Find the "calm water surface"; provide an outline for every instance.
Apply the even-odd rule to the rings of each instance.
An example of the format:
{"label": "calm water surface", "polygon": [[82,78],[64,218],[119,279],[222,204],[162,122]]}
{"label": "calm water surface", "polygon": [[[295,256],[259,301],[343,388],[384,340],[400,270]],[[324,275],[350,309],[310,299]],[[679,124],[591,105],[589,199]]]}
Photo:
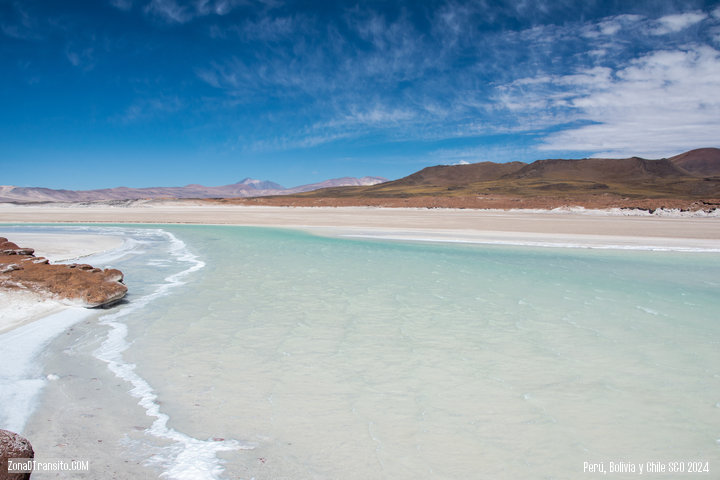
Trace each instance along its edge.
{"label": "calm water surface", "polygon": [[135,340],[126,356],[156,390],[175,428],[197,438],[231,438],[254,445],[254,450],[227,454],[227,476],[268,478],[578,478],[585,462],[644,462],[650,460],[705,459],[718,468],[720,428],[720,259],[717,255],[405,244],[316,237],[301,232],[254,228],[190,227],[170,230],[207,264],[175,292],[133,315],[130,334]]}
{"label": "calm water surface", "polygon": [[[306,479],[531,478],[598,478],[583,472],[584,462],[708,461],[713,475],[720,472],[720,258],[718,254],[603,251],[574,249],[424,244],[319,237],[298,231],[242,227],[159,227],[171,236],[156,235],[133,260],[123,260],[128,285],[142,305],[98,326],[105,338],[122,325],[126,345],[93,352],[96,362],[113,351],[120,376],[135,372],[135,394],[168,417],[157,435],[178,434],[181,447],[166,447],[166,476],[178,479],[193,462],[210,464],[206,478]],[[151,435],[127,446],[140,452],[154,441]],[[163,296],[152,294],[179,273]],[[177,240],[174,253],[166,248],[172,236]]]}

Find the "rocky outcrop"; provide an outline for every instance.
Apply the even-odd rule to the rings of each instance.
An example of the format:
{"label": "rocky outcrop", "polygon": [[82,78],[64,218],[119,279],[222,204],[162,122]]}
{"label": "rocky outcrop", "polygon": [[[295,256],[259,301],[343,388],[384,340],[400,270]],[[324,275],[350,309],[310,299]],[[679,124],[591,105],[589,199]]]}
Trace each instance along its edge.
{"label": "rocky outcrop", "polygon": [[87,264],[50,264],[48,260],[42,257],[35,257],[33,249],[21,247],[0,236],[0,288],[29,290],[50,297],[89,308],[108,305],[116,302],[126,295],[127,288],[123,283],[123,273],[116,269],[99,269]]}
{"label": "rocky outcrop", "polygon": [[6,238],[0,237],[0,254],[11,255],[34,255],[34,249],[28,248],[22,248],[18,247],[15,243],[8,241]]}
{"label": "rocky outcrop", "polygon": [[15,433],[5,430],[0,429],[0,480],[24,480],[30,478],[31,473],[8,473],[8,467],[9,459],[34,459],[34,451],[29,441],[23,437]]}

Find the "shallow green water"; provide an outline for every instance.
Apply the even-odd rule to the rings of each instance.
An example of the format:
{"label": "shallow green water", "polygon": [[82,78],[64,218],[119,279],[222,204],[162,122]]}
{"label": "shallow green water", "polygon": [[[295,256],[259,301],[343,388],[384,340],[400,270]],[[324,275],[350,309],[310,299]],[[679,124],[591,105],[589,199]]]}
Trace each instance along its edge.
{"label": "shallow green water", "polygon": [[584,462],[706,460],[716,474],[720,467],[720,255],[397,243],[319,237],[296,231],[254,228],[204,227],[164,227],[207,264],[166,297],[158,298],[126,319],[132,344],[124,356],[154,388],[170,426],[195,438],[230,438],[254,445],[254,450],[225,452],[227,478],[580,478]]}

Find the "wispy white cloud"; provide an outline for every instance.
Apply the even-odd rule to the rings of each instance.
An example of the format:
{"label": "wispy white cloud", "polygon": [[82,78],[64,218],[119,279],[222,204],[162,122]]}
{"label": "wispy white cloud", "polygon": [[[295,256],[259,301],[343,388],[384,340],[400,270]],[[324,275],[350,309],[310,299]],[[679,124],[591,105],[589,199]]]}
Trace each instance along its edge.
{"label": "wispy white cloud", "polygon": [[[335,134],[355,136],[367,133],[368,129],[404,130],[430,117],[444,116],[453,108],[438,100],[436,91],[431,96],[416,89],[415,83],[423,80],[424,73],[437,67],[436,50],[424,41],[422,36],[404,15],[391,20],[375,12],[364,12],[354,9],[347,13],[340,24],[321,25],[304,16],[283,17],[263,16],[223,30],[216,29],[210,34],[223,38],[234,36],[250,42],[258,41],[280,42],[272,47],[272,54],[253,59],[235,57],[214,62],[196,71],[199,78],[212,87],[223,90],[227,94],[252,101],[260,96],[284,98],[286,103],[300,99],[314,103],[312,138],[336,139]],[[396,86],[404,81],[416,93],[406,97]]]}
{"label": "wispy white cloud", "polygon": [[234,9],[239,6],[252,4],[252,0],[196,0],[195,5],[195,10],[201,15],[208,15],[213,14],[222,16],[228,14]]}
{"label": "wispy white cloud", "polygon": [[707,18],[707,14],[700,12],[687,12],[687,13],[667,15],[662,17],[657,20],[657,25],[650,29],[650,33],[657,35],[664,35],[670,33],[678,32],[698,23]]}
{"label": "wispy white cloud", "polygon": [[[720,52],[708,46],[690,46],[683,50],[657,51],[636,59],[627,67],[617,70],[611,78],[599,78],[596,84],[591,83],[567,104],[582,118],[594,124],[568,129],[551,134],[540,148],[547,150],[571,150],[600,152],[604,155],[621,156],[643,153],[650,156],[662,156],[682,149],[696,148],[700,146],[720,146],[720,95]],[[552,81],[563,84],[567,81],[563,76]]]}
{"label": "wispy white cloud", "polygon": [[78,67],[84,70],[91,70],[95,65],[95,51],[94,47],[90,46],[83,48],[73,44],[68,44],[65,50],[65,54],[67,59],[74,67]]}
{"label": "wispy white cloud", "polygon": [[264,16],[235,25],[211,28],[210,33],[215,38],[239,38],[247,42],[279,42],[254,59],[233,57],[218,61],[196,71],[200,78],[216,88],[262,90],[277,87],[293,87],[285,92],[291,95],[297,90],[316,95],[320,92],[357,92],[363,95],[370,86],[379,84],[393,88],[400,82],[418,80],[429,70],[436,68],[438,62],[435,48],[424,40],[422,35],[404,16],[391,20],[375,12],[360,11],[356,9],[347,13],[341,25],[331,23],[323,25],[305,16]]}
{"label": "wispy white cloud", "polygon": [[454,2],[448,2],[441,6],[434,14],[432,25],[434,36],[442,42],[444,48],[451,48],[465,39],[468,32],[472,31],[468,26],[472,21],[472,17],[475,12],[475,7],[471,4],[465,4]]}
{"label": "wispy white cloud", "polygon": [[611,37],[615,35],[625,28],[632,28],[645,18],[641,16],[632,14],[624,14],[603,19],[597,22],[589,22],[583,25],[580,31],[581,35],[588,38],[598,39],[604,37]]}
{"label": "wispy white cloud", "polygon": [[145,6],[144,11],[151,15],[171,23],[186,23],[196,16],[196,12],[191,7],[178,4],[175,0],[152,0],[149,4]]}
{"label": "wispy white cloud", "polygon": [[248,141],[244,138],[237,139],[241,150],[250,153],[271,152],[287,150],[311,148],[320,145],[355,137],[358,132],[347,130],[339,130],[336,128],[330,128],[325,125],[314,125],[295,131],[286,131],[279,135],[276,130],[265,138],[258,140]]}
{"label": "wispy white cloud", "polygon": [[[191,21],[197,18],[212,15],[222,16],[226,15],[236,8],[242,6],[260,6],[266,8],[274,7],[280,5],[280,2],[273,0],[194,0],[190,1],[176,0],[152,0],[144,6],[144,10],[147,14],[162,21],[169,23],[183,24]],[[124,5],[133,0],[110,0]]]}
{"label": "wispy white cloud", "polygon": [[417,117],[415,112],[408,109],[394,108],[389,108],[383,105],[376,104],[370,108],[362,108],[355,106],[351,107],[350,112],[345,118],[345,121],[349,123],[357,123],[374,126],[382,126],[390,124],[395,124],[412,120]]}

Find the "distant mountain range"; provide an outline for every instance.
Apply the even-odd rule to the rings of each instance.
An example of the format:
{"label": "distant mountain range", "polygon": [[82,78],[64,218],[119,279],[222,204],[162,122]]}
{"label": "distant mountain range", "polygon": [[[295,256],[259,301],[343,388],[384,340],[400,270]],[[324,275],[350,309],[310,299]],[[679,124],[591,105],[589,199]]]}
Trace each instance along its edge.
{"label": "distant mountain range", "polygon": [[156,199],[219,198],[252,197],[275,195],[295,194],[323,188],[346,186],[368,186],[388,181],[380,177],[343,177],[317,183],[288,188],[273,182],[247,178],[237,183],[229,185],[210,187],[194,184],[181,187],[163,187],[135,188],[121,187],[106,189],[77,191],[73,190],[59,190],[37,187],[0,186],[0,202],[26,203],[31,202],[88,202],[116,200]]}
{"label": "distant mountain range", "polygon": [[196,185],[134,189],[122,187],[102,190],[76,191],[0,186],[0,202],[83,202],[146,199],[214,199],[225,204],[336,206],[355,205],[467,208],[553,208],[566,205],[578,205],[590,208],[623,207],[661,208],[659,207],[720,209],[720,148],[700,148],[669,158],[653,160],[636,157],[620,159],[589,158],[572,160],[564,159],[539,160],[531,163],[516,162],[502,163],[485,162],[450,166],[442,165],[425,168],[406,177],[392,181],[377,177],[341,178],[287,189],[273,182],[249,179],[230,185],[211,187]]}

